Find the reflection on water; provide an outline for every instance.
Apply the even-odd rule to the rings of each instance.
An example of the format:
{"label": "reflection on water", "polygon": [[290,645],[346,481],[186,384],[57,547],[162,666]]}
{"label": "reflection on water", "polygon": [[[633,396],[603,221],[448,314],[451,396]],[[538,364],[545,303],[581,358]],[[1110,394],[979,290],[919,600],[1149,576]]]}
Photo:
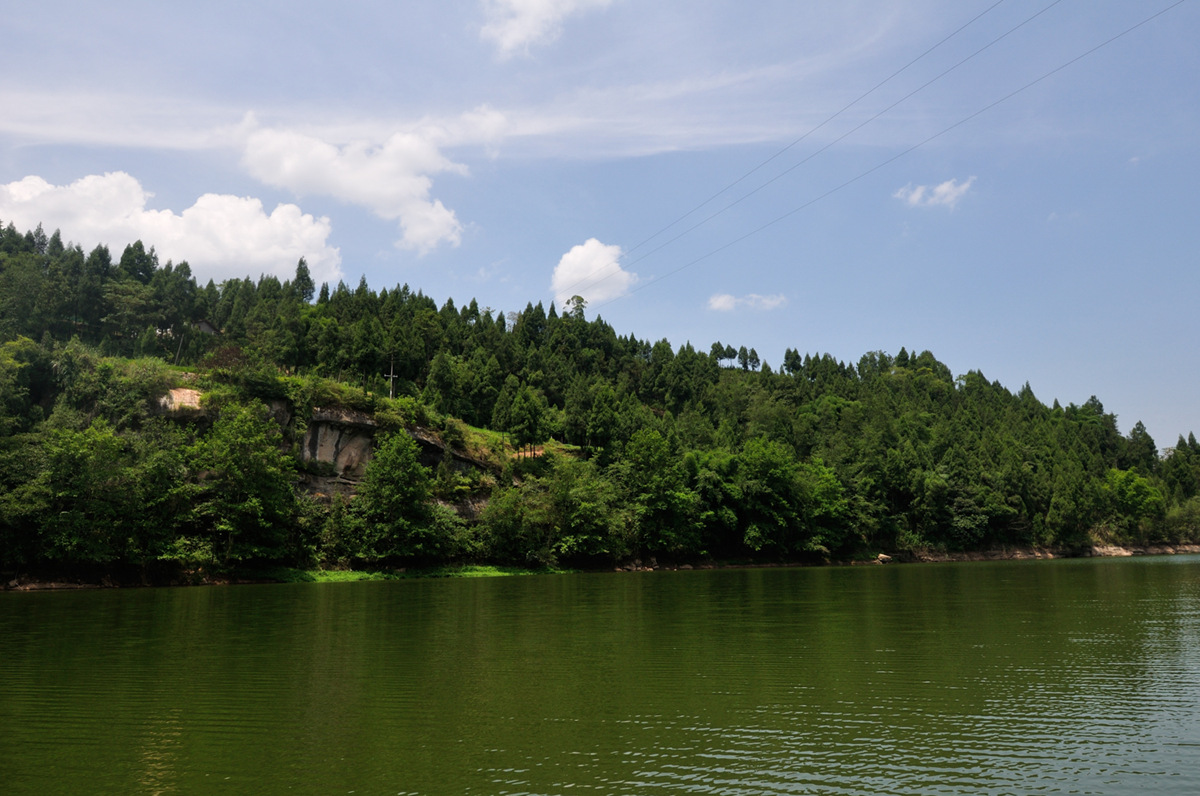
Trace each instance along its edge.
{"label": "reflection on water", "polygon": [[183,736],[183,731],[178,720],[179,709],[175,708],[148,722],[141,745],[142,750],[140,763],[141,771],[138,790],[143,793],[159,796],[176,792],[177,771],[176,766],[176,752]]}
{"label": "reflection on water", "polygon": [[1200,558],[981,563],[953,565],[588,575],[499,579],[0,595],[0,773],[6,792],[148,793],[234,792],[735,794],[1200,793]]}

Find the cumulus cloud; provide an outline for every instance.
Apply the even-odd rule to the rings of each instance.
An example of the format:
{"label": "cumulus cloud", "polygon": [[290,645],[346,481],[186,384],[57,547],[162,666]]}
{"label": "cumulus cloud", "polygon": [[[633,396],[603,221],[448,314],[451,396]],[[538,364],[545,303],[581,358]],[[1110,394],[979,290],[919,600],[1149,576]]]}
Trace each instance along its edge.
{"label": "cumulus cloud", "polygon": [[637,280],[637,275],[622,268],[619,263],[622,251],[619,245],[605,245],[594,237],[584,243],[573,247],[561,258],[552,275],[551,285],[557,304],[562,307],[572,296],[579,295],[589,302],[601,302],[624,295]]}
{"label": "cumulus cloud", "polygon": [[205,194],[181,213],[146,208],[151,195],[133,176],[123,172],[86,176],[68,185],[56,186],[35,175],[0,186],[0,218],[26,230],[41,223],[46,230],[60,229],[65,240],[77,242],[87,250],[102,243],[116,248],[115,257],[125,245],[139,239],[149,246],[154,246],[162,262],[187,260],[200,281],[273,274],[282,278],[290,278],[300,257],[305,257],[316,282],[341,279],[339,250],[327,243],[332,228],[328,219],[305,214],[294,204],[279,204],[269,215],[258,198]]}
{"label": "cumulus cloud", "polygon": [[766,296],[758,294],[749,294],[739,297],[725,293],[710,296],[708,303],[708,308],[715,311],[730,312],[742,307],[758,310],[767,311],[786,305],[786,297],[781,294]]}
{"label": "cumulus cloud", "polygon": [[960,183],[954,178],[934,186],[922,185],[914,186],[910,184],[896,191],[893,196],[913,207],[926,207],[943,206],[953,209],[964,195],[968,192],[975,180],[975,175]]}
{"label": "cumulus cloud", "polygon": [[489,21],[481,30],[481,35],[497,44],[501,57],[507,58],[517,52],[527,52],[531,45],[551,42],[560,35],[563,21],[568,16],[593,8],[601,8],[609,5],[610,0],[484,0],[484,5]]}
{"label": "cumulus cloud", "polygon": [[251,175],[269,185],[289,190],[299,195],[327,195],[369,209],[381,218],[398,222],[402,233],[396,246],[425,254],[443,242],[458,246],[463,228],[453,210],[446,208],[440,200],[431,199],[432,175],[447,172],[466,175],[466,167],[451,161],[441,153],[436,139],[441,132],[397,132],[378,144],[360,141],[339,146],[312,135],[290,130],[251,127],[243,149],[243,164]]}

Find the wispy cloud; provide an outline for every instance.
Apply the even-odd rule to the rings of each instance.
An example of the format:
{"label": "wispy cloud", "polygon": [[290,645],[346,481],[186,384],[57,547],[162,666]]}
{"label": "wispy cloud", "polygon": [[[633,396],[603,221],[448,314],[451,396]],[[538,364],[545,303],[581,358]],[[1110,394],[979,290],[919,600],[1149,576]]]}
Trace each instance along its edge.
{"label": "wispy cloud", "polygon": [[708,309],[716,311],[731,312],[740,308],[745,308],[766,311],[773,310],[785,305],[788,299],[782,294],[778,294],[766,296],[758,294],[749,294],[739,297],[724,292],[710,297],[708,301]]}
{"label": "wispy cloud", "polygon": [[622,254],[621,246],[604,244],[592,237],[584,243],[573,247],[561,258],[552,275],[551,288],[555,295],[555,300],[560,306],[577,294],[589,302],[605,301],[624,295],[637,280],[637,275],[622,268],[619,261]]}
{"label": "wispy cloud", "polygon": [[[152,93],[86,92],[53,89],[37,92],[0,87],[0,106],[11,109],[0,116],[0,134],[19,142],[82,144],[93,146],[145,147],[162,150],[199,150],[228,145],[231,122],[238,120],[237,112],[227,106],[211,104],[195,97],[181,98]],[[80,118],[87,118],[88,124],[80,124]]]}
{"label": "wispy cloud", "polygon": [[331,230],[329,219],[305,214],[296,204],[281,204],[268,214],[259,199],[210,193],[200,196],[192,206],[180,212],[147,209],[150,195],[137,179],[124,172],[91,175],[58,187],[35,175],[0,186],[0,217],[20,228],[31,229],[40,223],[48,230],[61,229],[64,238],[90,249],[98,244],[120,247],[139,239],[155,247],[162,260],[187,260],[201,281],[270,274],[284,278],[291,277],[298,259],[305,256],[316,281],[332,281],[341,278],[339,250],[327,243]]}
{"label": "wispy cloud", "polygon": [[960,183],[955,179],[951,179],[934,186],[909,184],[893,193],[893,197],[901,200],[912,207],[930,207],[941,206],[953,209],[968,191],[976,180],[976,176],[972,176]]}
{"label": "wispy cloud", "polygon": [[507,58],[516,53],[527,52],[532,45],[548,43],[556,39],[561,33],[563,21],[569,16],[592,8],[602,8],[610,4],[611,0],[484,0],[484,7],[489,20],[481,31],[481,37],[494,41],[502,58]]}

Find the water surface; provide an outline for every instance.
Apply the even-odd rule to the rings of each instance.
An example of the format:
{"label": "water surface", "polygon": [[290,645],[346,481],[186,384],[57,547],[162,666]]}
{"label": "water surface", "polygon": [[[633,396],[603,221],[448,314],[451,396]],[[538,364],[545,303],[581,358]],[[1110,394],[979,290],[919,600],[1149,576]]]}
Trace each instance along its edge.
{"label": "water surface", "polygon": [[1139,794],[1200,792],[1200,557],[604,574],[486,579],[0,594],[0,780],[6,793],[748,794]]}

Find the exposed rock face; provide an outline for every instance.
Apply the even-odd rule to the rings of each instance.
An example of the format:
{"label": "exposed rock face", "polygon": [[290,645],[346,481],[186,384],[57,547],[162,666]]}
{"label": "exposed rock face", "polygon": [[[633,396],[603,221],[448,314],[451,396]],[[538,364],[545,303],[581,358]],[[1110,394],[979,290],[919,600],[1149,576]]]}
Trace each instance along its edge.
{"label": "exposed rock face", "polygon": [[[426,429],[418,428],[411,428],[407,433],[417,442],[420,452],[420,460],[422,464],[435,470],[444,460],[447,452],[445,442]],[[451,448],[449,454],[452,466],[461,471],[467,470],[472,468],[482,470],[497,469],[485,462],[471,457]]]}
{"label": "exposed rock face", "polygon": [[378,426],[371,417],[363,413],[342,409],[315,409],[306,431],[301,450],[301,460],[322,462],[332,465],[337,477],[357,481],[363,477],[366,465],[371,456],[372,442]]}
{"label": "exposed rock face", "polygon": [[197,390],[188,388],[172,388],[165,395],[158,397],[158,409],[164,413],[199,413],[203,411],[200,404],[201,393]]}
{"label": "exposed rock face", "polygon": [[277,399],[267,402],[268,414],[280,427],[286,429],[292,421],[292,414],[291,407],[288,401],[280,399]]}
{"label": "exposed rock face", "polygon": [[[374,439],[380,427],[371,414],[351,409],[315,407],[300,441],[300,459],[309,466],[302,469],[299,475],[302,488],[319,496],[340,495],[351,498],[365,475],[367,465],[372,457]],[[436,468],[447,462],[453,467],[463,470],[474,468],[485,470],[498,468],[454,450],[447,450],[444,441],[436,434],[426,429],[417,428],[406,431],[418,444],[420,462],[429,468]],[[183,422],[204,424],[212,421],[212,414],[201,406],[201,391],[189,388],[174,388],[158,398],[153,407],[160,414]],[[290,450],[296,427],[293,408],[286,400],[277,399],[267,402],[268,415],[285,431],[285,449]],[[475,518],[482,509],[483,500],[468,500],[455,507],[464,517]]]}

